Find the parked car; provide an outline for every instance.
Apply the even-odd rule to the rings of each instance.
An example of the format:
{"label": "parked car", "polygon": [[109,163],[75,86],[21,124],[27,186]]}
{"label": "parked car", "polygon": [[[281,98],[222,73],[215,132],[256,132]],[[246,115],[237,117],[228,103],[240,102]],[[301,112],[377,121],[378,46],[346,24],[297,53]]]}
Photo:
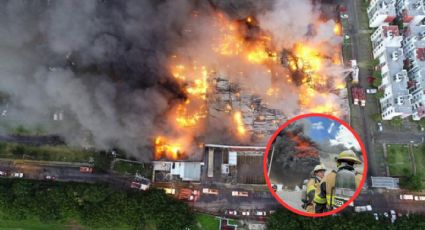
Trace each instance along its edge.
{"label": "parked car", "polygon": [[0,171],[0,176],[6,176],[8,174],[6,172],[2,171]]}
{"label": "parked car", "polygon": [[366,89],[366,93],[369,94],[373,94],[377,93],[377,89],[372,88],[370,89]]}
{"label": "parked car", "polygon": [[267,215],[266,211],[255,211],[254,215],[257,216],[266,216]]}
{"label": "parked car", "polygon": [[238,212],[235,210],[226,210],[225,213],[226,215],[230,215],[234,216],[238,215]]}
{"label": "parked car", "polygon": [[378,127],[378,131],[381,132],[383,131],[383,128],[382,123],[379,122],[377,123]]}
{"label": "parked car", "polygon": [[237,196],[248,197],[249,193],[248,195],[248,192],[244,191],[232,191],[232,196]]}
{"label": "parked car", "polygon": [[202,192],[203,194],[218,195],[218,190],[216,189],[203,188]]}
{"label": "parked car", "polygon": [[354,209],[355,212],[359,212],[372,211],[372,209],[371,205],[368,205],[364,206],[356,206]]}
{"label": "parked car", "polygon": [[394,223],[394,222],[397,218],[396,213],[394,210],[390,210],[391,218],[391,222]]}
{"label": "parked car", "polygon": [[242,215],[245,216],[249,216],[250,215],[250,211],[241,211]]}
{"label": "parked car", "polygon": [[372,214],[374,215],[375,220],[379,220],[379,215],[376,213]]}
{"label": "parked car", "polygon": [[404,195],[400,195],[400,199],[403,200],[414,200],[414,199],[413,195],[403,194]]}
{"label": "parked car", "polygon": [[51,175],[46,175],[44,178],[44,179],[49,180],[56,180],[56,177]]}
{"label": "parked car", "polygon": [[13,173],[12,172],[12,177],[19,178],[23,178],[23,173],[17,172]]}
{"label": "parked car", "polygon": [[84,167],[80,167],[80,172],[85,173],[92,173],[93,172],[93,168],[91,167],[82,166]]}
{"label": "parked car", "polygon": [[389,216],[387,212],[384,212],[384,215],[387,219]]}

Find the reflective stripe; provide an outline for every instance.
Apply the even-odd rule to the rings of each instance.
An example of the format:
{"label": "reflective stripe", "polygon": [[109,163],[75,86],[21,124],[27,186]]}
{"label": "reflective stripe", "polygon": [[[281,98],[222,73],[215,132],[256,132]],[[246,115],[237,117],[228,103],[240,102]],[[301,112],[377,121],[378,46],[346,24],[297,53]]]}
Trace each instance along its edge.
{"label": "reflective stripe", "polygon": [[319,204],[326,204],[327,200],[328,199],[320,197],[318,194],[315,194],[314,201],[315,202]]}
{"label": "reflective stripe", "polygon": [[307,193],[311,192],[311,191],[316,189],[316,187],[313,183],[312,185],[308,185],[307,188]]}
{"label": "reflective stripe", "polygon": [[331,206],[333,204],[333,200],[334,200],[333,198],[331,203],[331,195],[326,195],[326,201],[327,205]]}

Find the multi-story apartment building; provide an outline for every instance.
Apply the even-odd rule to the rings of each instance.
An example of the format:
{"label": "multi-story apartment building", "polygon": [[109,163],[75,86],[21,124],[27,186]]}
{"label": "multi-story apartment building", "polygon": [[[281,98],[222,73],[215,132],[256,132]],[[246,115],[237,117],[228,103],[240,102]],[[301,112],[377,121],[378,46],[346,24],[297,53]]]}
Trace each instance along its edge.
{"label": "multi-story apartment building", "polygon": [[396,10],[395,6],[396,4],[396,0],[371,0],[369,7],[368,6],[367,11],[369,18],[369,26],[373,28],[377,27],[380,25],[386,24],[387,25],[393,21],[396,17]]}
{"label": "multi-story apartment building", "polygon": [[[373,57],[379,60],[379,64],[382,76],[382,82],[379,89],[384,91],[384,95],[380,100],[382,118],[385,120],[390,120],[395,117],[405,117],[412,116],[413,120],[418,120],[425,116],[425,13],[424,0],[372,0],[367,10],[370,19],[369,23],[370,27],[377,28],[371,36],[373,51]],[[402,24],[405,28],[400,31]]]}

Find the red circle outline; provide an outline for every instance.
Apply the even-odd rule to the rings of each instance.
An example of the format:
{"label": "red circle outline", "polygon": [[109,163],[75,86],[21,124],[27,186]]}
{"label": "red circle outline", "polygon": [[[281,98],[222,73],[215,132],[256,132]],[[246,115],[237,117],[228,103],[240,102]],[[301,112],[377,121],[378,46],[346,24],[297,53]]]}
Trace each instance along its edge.
{"label": "red circle outline", "polygon": [[[314,217],[320,217],[327,216],[335,214],[344,209],[356,199],[360,193],[362,189],[366,179],[367,175],[368,163],[365,146],[358,135],[351,126],[350,126],[344,121],[340,119],[330,115],[317,113],[309,113],[296,116],[290,119],[278,128],[269,140],[266,147],[263,159],[263,171],[266,182],[269,189],[272,194],[276,200],[286,208],[291,211],[295,213],[303,216]],[[274,192],[269,178],[267,175],[267,161],[269,150],[273,141],[280,132],[290,124],[298,120],[309,117],[314,117],[317,116],[327,118],[335,121],[341,124],[349,130],[350,130],[360,145],[362,153],[363,159],[363,175],[359,185],[356,190],[353,196],[344,204],[340,207],[336,209],[327,212],[321,213],[309,213],[301,211],[292,207],[286,203]]]}

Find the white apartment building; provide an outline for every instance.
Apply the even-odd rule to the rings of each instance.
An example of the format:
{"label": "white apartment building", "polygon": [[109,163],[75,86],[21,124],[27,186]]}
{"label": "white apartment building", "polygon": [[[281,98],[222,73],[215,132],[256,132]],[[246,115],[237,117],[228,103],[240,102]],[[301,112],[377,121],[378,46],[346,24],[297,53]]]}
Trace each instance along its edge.
{"label": "white apartment building", "polygon": [[[377,29],[371,36],[373,51],[373,57],[379,60],[382,76],[382,82],[379,88],[384,91],[384,97],[379,100],[381,106],[382,118],[385,120],[390,120],[395,117],[400,117],[404,118],[410,116],[415,120],[425,117],[425,22],[425,0],[372,0],[367,10],[369,17],[369,26]],[[397,25],[390,25],[396,18],[404,24],[405,28],[400,32]]]}
{"label": "white apartment building", "polygon": [[382,114],[382,119],[386,120],[390,120],[397,116],[405,117],[410,116],[412,112],[409,93],[407,86],[408,79],[407,75],[407,71],[403,69],[403,61],[405,58],[402,48],[392,47],[387,47],[384,52],[379,58],[381,68],[382,76],[382,83],[379,88],[384,91],[384,97],[380,99],[381,110]]}
{"label": "white apartment building", "polygon": [[384,50],[385,52],[386,47],[401,47],[401,42],[403,39],[399,32],[398,26],[392,25],[380,25],[374,32],[371,36],[372,45],[373,49],[373,57],[376,59],[383,54]]}
{"label": "white apartment building", "polygon": [[405,67],[408,73],[409,78],[408,85],[412,109],[412,119],[418,120],[425,116],[425,24],[420,26],[410,26],[408,35],[402,43],[406,58],[405,63]]}
{"label": "white apartment building", "polygon": [[369,18],[369,27],[375,28],[381,25],[387,25],[395,19],[397,15],[395,6],[396,4],[396,0],[371,0],[369,7],[368,6],[367,11]]}
{"label": "white apartment building", "polygon": [[403,22],[404,25],[417,25],[422,22],[422,21],[425,17],[425,12],[424,1],[422,0],[398,0],[396,4],[396,8],[397,16],[399,16]]}

